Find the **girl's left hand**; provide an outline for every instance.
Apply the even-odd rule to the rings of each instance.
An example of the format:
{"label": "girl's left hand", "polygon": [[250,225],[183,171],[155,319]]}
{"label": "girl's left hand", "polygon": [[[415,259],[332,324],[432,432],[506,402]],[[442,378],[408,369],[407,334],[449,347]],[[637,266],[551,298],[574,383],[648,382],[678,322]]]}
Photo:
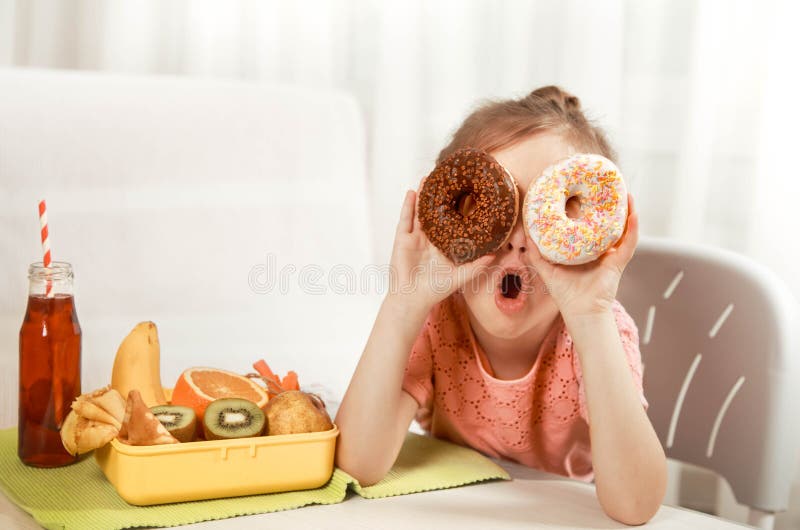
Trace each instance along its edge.
{"label": "girl's left hand", "polygon": [[635,210],[632,196],[628,193],[628,216],[626,226],[620,241],[607,251],[598,259],[582,265],[570,265],[552,264],[543,258],[535,244],[527,235],[530,251],[528,255],[533,267],[544,283],[562,315],[578,316],[610,311],[614,300],[623,271],[633,255],[638,241],[638,214]]}

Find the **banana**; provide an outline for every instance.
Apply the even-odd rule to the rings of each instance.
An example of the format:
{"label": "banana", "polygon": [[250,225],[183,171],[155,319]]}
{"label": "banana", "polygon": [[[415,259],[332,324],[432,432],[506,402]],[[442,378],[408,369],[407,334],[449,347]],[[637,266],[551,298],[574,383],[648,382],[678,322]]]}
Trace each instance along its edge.
{"label": "banana", "polygon": [[150,321],[139,323],[125,338],[120,345],[113,365],[111,387],[118,391],[126,399],[130,390],[138,390],[147,406],[151,407],[168,403],[161,385],[160,368],[160,348],[156,325]]}

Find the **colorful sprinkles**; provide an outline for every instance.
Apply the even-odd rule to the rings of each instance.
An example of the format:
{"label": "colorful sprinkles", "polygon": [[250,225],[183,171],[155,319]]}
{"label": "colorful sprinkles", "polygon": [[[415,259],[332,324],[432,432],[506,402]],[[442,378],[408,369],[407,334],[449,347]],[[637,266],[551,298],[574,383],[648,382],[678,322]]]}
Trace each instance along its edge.
{"label": "colorful sprinkles", "polygon": [[[524,221],[531,238],[544,258],[554,263],[575,265],[589,262],[597,258],[620,239],[624,230],[627,217],[627,192],[621,173],[614,163],[604,157],[594,154],[576,154],[548,168],[529,187],[523,208]],[[565,210],[567,200],[575,195],[581,202],[580,217],[573,219],[568,217]]]}

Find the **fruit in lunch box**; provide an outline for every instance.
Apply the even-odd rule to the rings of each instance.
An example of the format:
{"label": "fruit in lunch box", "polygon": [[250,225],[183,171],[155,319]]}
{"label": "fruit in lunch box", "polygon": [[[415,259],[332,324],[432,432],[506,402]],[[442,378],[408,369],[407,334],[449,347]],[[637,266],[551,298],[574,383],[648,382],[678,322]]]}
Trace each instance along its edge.
{"label": "fruit in lunch box", "polygon": [[204,436],[208,440],[230,439],[248,437],[259,436],[263,433],[265,425],[265,414],[257,404],[245,399],[231,398],[223,398],[215,401],[207,406],[203,419]]}
{"label": "fruit in lunch box", "polygon": [[333,426],[323,401],[317,395],[297,390],[281,392],[269,401],[265,409],[267,420],[267,434],[272,435],[304,433],[330,430]]}
{"label": "fruit in lunch box", "polygon": [[177,439],[170,434],[147,406],[138,390],[134,389],[128,393],[124,419],[118,437],[120,441],[129,445],[143,446],[180,443]]}
{"label": "fruit in lunch box", "polygon": [[[269,399],[264,388],[248,378],[229,371],[212,368],[195,367],[185,370],[180,376],[174,387],[172,395],[172,404],[189,407],[195,411],[198,421],[203,418],[207,407],[215,400],[223,398],[238,398],[247,400],[256,404],[259,408],[263,408]],[[203,431],[202,426],[198,425],[198,435],[202,435]]]}
{"label": "fruit in lunch box", "polygon": [[131,390],[135,389],[139,391],[143,400],[148,407],[167,404],[161,383],[160,370],[160,348],[156,324],[148,321],[137,324],[134,328],[125,338],[119,346],[113,366],[111,386],[118,391],[125,399]]}
{"label": "fruit in lunch box", "polygon": [[163,406],[152,407],[151,411],[171,435],[181,442],[190,442],[194,439],[196,430],[196,415],[193,409],[188,407],[171,405],[161,405]]}
{"label": "fruit in lunch box", "polygon": [[68,452],[73,455],[85,453],[103,446],[117,436],[124,418],[125,402],[117,391],[108,386],[80,396],[71,404],[71,410],[61,427],[60,434],[63,445]]}

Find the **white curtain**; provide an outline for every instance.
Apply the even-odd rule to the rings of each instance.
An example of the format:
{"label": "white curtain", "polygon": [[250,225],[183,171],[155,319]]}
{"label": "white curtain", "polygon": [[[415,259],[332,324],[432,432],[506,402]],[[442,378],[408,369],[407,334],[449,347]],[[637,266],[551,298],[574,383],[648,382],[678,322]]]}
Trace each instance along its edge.
{"label": "white curtain", "polygon": [[523,1],[457,0],[422,1],[338,0],[334,1],[214,0],[0,0],[0,65],[252,79],[337,88],[354,93],[364,109],[368,129],[375,260],[387,260],[397,211],[405,188],[416,184],[430,169],[437,152],[470,109],[482,100],[520,96],[540,85],[557,83],[578,95],[590,114],[609,131],[641,211],[643,233],[710,243],[755,256],[777,271],[800,295],[800,280],[791,274],[800,252],[792,237],[800,225],[792,209],[800,188],[794,143],[800,118],[796,97],[800,92],[795,53],[800,47],[797,4],[788,0]]}

